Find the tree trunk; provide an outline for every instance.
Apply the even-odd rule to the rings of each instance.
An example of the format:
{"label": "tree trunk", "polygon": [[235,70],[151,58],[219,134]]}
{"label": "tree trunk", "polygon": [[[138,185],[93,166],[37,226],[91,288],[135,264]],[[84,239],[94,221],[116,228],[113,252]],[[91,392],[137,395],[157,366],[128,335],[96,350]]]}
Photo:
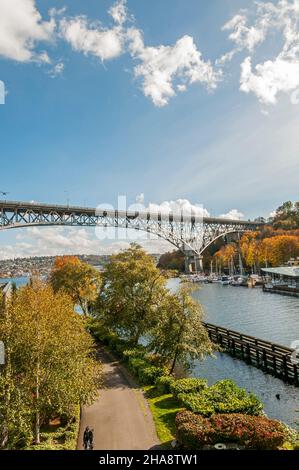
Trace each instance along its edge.
{"label": "tree trunk", "polygon": [[172,374],[173,372],[177,361],[178,353],[179,352],[178,348],[177,348],[175,353],[171,368],[169,373]]}
{"label": "tree trunk", "polygon": [[36,401],[36,405],[35,422],[35,442],[36,444],[40,444],[40,420],[39,401],[39,362],[37,365],[36,384],[36,388],[35,392],[36,398],[35,396]]}
{"label": "tree trunk", "polygon": [[[11,330],[11,320],[9,311],[4,305],[4,314],[5,322],[7,322],[8,328],[8,333],[6,339],[6,353],[5,351],[6,359],[5,357],[6,363],[3,367],[4,385],[4,408],[2,420],[0,431],[1,435],[1,440],[0,447],[5,450],[9,439],[9,434],[8,427],[10,410],[11,392],[12,383],[11,362],[10,332]],[[0,374],[2,373],[0,365]]]}

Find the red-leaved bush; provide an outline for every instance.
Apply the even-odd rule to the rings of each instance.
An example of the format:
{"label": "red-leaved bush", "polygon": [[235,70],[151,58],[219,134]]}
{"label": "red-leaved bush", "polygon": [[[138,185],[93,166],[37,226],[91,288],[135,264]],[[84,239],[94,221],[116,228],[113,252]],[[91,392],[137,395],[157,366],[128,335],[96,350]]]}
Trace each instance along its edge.
{"label": "red-leaved bush", "polygon": [[285,438],[282,426],[278,421],[272,420],[262,416],[252,416],[241,414],[215,414],[209,418],[205,418],[189,411],[180,411],[176,417],[176,437],[179,443],[188,449],[198,449],[206,445],[213,445],[219,442],[226,443],[235,443],[252,449],[275,450],[283,444]]}

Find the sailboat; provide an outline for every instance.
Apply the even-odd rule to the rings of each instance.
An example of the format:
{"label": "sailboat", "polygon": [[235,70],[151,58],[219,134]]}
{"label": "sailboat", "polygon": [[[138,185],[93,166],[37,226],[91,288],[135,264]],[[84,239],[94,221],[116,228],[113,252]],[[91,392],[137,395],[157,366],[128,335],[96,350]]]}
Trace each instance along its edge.
{"label": "sailboat", "polygon": [[239,253],[239,264],[240,274],[238,275],[233,276],[233,279],[231,283],[233,287],[247,286],[247,276],[244,275],[244,271],[242,259],[240,252]]}

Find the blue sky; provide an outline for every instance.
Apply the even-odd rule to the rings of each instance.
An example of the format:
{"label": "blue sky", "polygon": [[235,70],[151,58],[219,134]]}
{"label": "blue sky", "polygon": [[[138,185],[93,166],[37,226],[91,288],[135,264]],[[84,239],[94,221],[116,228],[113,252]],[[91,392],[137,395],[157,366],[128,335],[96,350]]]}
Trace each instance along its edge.
{"label": "blue sky", "polygon": [[[298,35],[289,47],[288,54],[282,52],[286,42],[283,20],[276,22],[277,10],[294,18],[294,12],[289,7],[299,2],[274,2],[273,20],[266,32],[260,28],[263,13],[257,11],[252,1],[240,0],[150,0],[127,0],[126,20],[120,25],[107,12],[116,3],[110,0],[24,1],[33,8],[24,11],[24,15],[32,14],[33,21],[22,44],[12,45],[18,38],[17,18],[14,31],[8,30],[4,19],[0,20],[0,41],[10,35],[7,48],[0,45],[0,78],[5,84],[7,93],[5,105],[0,106],[1,171],[0,190],[10,191],[9,199],[64,203],[69,193],[70,203],[94,206],[104,202],[116,204],[118,194],[125,194],[131,204],[141,192],[145,197],[145,204],[185,199],[194,204],[201,204],[213,215],[227,214],[231,209],[239,209],[246,218],[269,214],[284,200],[298,200],[298,104],[292,104],[292,95],[299,85],[292,75],[297,73],[299,60],[290,54],[298,43]],[[148,47],[154,48],[153,55],[164,47],[173,47],[182,37],[192,38],[192,64],[170,79],[175,95],[154,99],[158,86],[153,87]],[[96,44],[96,51],[75,37],[71,28],[81,20],[84,14],[84,33],[117,29],[117,35],[123,37],[130,28],[143,35],[143,45],[133,52],[129,40],[125,38],[120,52],[103,60],[101,54],[111,54],[110,45]],[[0,256],[32,253],[38,236],[24,230],[21,236],[12,231],[0,233]],[[249,56],[252,69],[241,77],[241,70]],[[196,68],[204,78],[191,83],[190,76]],[[231,50],[235,54],[221,65],[217,60]],[[158,63],[176,58],[174,49]],[[150,94],[143,89],[145,79],[150,80]],[[195,53],[200,53],[202,62],[193,64]],[[220,28],[233,18],[237,20],[225,29]],[[297,16],[291,33],[298,33]],[[141,75],[136,76],[137,65],[143,66]],[[49,14],[49,9],[54,8],[66,10]],[[31,38],[30,31],[43,25]],[[9,0],[9,5],[16,4],[21,0]],[[235,31],[235,40],[228,38]],[[60,236],[70,237],[65,231]]]}

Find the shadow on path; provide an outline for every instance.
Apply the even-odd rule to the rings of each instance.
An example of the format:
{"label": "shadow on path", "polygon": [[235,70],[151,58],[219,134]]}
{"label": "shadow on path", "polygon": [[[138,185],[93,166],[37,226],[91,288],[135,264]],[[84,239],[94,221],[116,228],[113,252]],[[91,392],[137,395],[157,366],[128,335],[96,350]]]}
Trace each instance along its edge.
{"label": "shadow on path", "polygon": [[99,348],[98,357],[103,365],[103,370],[104,388],[99,391],[99,395],[96,401],[90,406],[84,406],[82,410],[79,436],[78,443],[78,449],[83,449],[83,435],[86,425],[94,429],[94,450],[146,450],[159,447],[159,441],[155,429],[151,413],[142,391],[134,382],[128,374],[123,372],[122,368],[116,360],[102,348]]}

